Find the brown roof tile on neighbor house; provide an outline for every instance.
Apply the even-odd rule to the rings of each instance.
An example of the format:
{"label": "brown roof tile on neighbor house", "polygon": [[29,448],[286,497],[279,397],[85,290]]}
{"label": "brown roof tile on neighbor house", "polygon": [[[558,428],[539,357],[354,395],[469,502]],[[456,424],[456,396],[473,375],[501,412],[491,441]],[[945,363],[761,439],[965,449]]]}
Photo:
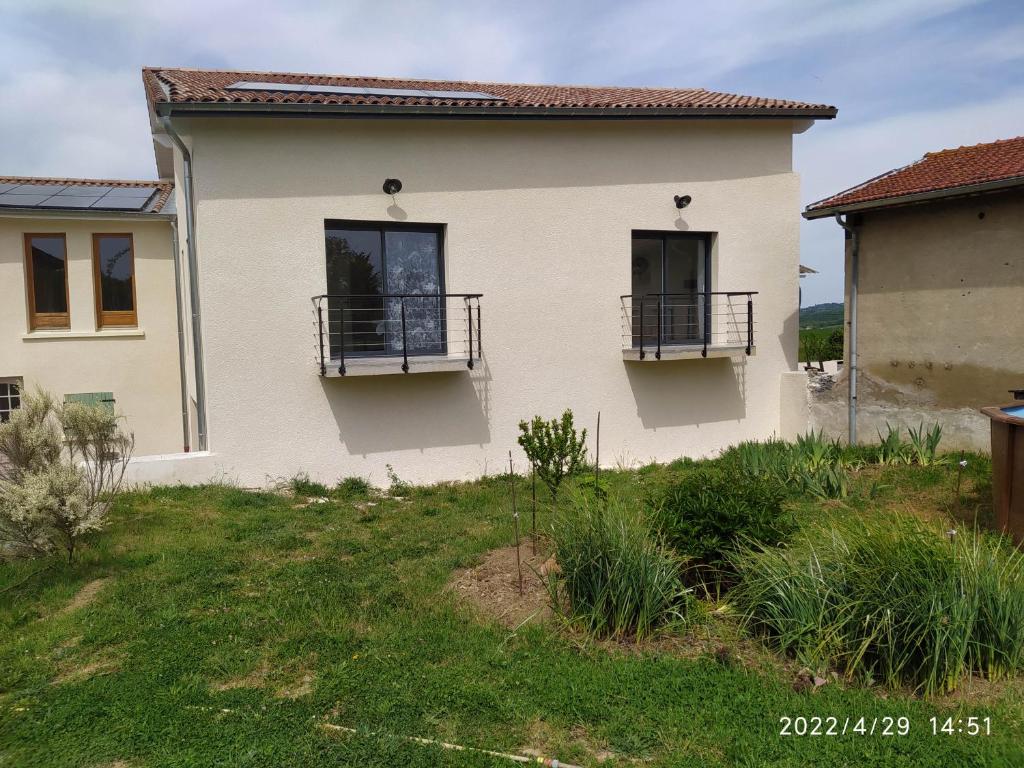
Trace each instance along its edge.
{"label": "brown roof tile on neighbor house", "polygon": [[846,210],[898,204],[908,197],[943,192],[953,195],[985,190],[987,186],[993,187],[1024,185],[1024,136],[1008,139],[928,153],[921,159],[909,165],[885,173],[840,193],[807,206],[804,216],[812,218]]}
{"label": "brown roof tile on neighbor house", "polygon": [[[467,112],[507,116],[557,113],[560,117],[585,116],[596,113],[641,117],[650,115],[747,116],[832,118],[837,109],[827,105],[714,92],[698,88],[675,89],[667,88],[607,87],[514,84],[301,74],[164,68],[146,68],[142,71],[148,100],[158,113],[181,112],[183,104],[205,111],[230,108],[302,111],[309,109],[369,113],[427,113],[440,111],[454,115]],[[300,90],[259,89],[258,85],[293,86]],[[258,86],[243,89],[231,87],[241,81]],[[446,92],[439,94],[392,92],[396,90]],[[365,93],[337,92],[341,89],[365,89]]]}
{"label": "brown roof tile on neighbor house", "polygon": [[[36,193],[26,196],[38,201],[23,207],[44,211],[79,211],[83,210],[106,213],[161,213],[168,201],[173,190],[173,183],[166,180],[125,180],[8,176],[0,176],[0,210],[15,207],[13,202],[5,202],[4,198],[8,195],[18,196],[20,191]],[[64,187],[88,188],[155,188],[155,192],[146,202],[145,207],[138,211],[129,211],[116,208],[104,207],[102,203],[94,207],[76,207],[71,205],[51,206],[37,200],[46,194],[38,191],[39,187],[52,187],[55,195]],[[83,190],[80,195],[68,195],[69,197],[88,196],[87,190]]]}

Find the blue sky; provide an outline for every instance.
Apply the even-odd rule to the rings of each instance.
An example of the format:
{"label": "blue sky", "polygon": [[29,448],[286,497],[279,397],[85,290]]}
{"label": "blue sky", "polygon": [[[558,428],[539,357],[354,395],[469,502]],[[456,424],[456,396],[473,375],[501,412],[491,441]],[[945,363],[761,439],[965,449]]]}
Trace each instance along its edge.
{"label": "blue sky", "polygon": [[[151,178],[155,173],[139,69],[142,65],[192,66],[561,83],[700,87],[834,104],[841,109],[838,120],[820,124],[795,139],[795,164],[801,176],[805,204],[938,149],[1024,134],[1024,0],[780,0],[697,2],[390,2],[210,0],[167,0],[157,3],[116,0],[0,0],[0,174]],[[803,280],[804,304],[842,299],[842,234],[833,222],[803,222],[801,260],[821,273]]]}

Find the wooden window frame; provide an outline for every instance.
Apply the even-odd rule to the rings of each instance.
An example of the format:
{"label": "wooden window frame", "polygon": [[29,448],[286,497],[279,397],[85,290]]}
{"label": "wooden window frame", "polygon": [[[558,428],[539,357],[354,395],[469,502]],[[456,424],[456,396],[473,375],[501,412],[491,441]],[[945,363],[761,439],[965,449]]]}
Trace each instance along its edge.
{"label": "wooden window frame", "polygon": [[[66,233],[58,232],[33,232],[24,234],[24,244],[27,298],[29,314],[29,322],[30,330],[45,329],[70,329],[70,306],[69,283],[70,258],[68,251]],[[33,262],[31,247],[32,238],[61,238],[64,243],[65,274],[64,285],[67,311],[62,313],[41,313],[36,311],[35,302],[35,292]]]}
{"label": "wooden window frame", "polygon": [[[138,327],[135,262],[134,257],[134,238],[132,232],[106,232],[92,234],[93,251],[93,267],[94,299],[97,329],[101,329],[109,327]],[[132,311],[107,311],[103,309],[102,300],[102,275],[100,269],[100,238],[111,237],[128,238],[131,269],[132,303]]]}

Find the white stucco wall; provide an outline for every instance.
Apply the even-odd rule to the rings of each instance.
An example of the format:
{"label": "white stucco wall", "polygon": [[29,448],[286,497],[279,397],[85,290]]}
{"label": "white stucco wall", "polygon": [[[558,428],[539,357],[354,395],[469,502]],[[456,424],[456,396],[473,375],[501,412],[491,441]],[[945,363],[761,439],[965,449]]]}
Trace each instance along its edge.
{"label": "white stucco wall", "polygon": [[[797,367],[798,179],[791,169],[791,124],[785,121],[595,122],[437,122],[231,118],[181,121],[194,153],[210,444],[225,472],[248,484],[305,471],[325,482],[356,474],[384,484],[387,463],[404,479],[418,481],[465,478],[502,471],[510,448],[524,466],[516,441],[518,420],[539,414],[550,418],[571,407],[581,426],[590,426],[602,411],[602,461],[608,464],[711,454],[736,440],[767,436],[780,431],[781,374]],[[444,223],[447,292],[482,292],[484,362],[471,372],[323,379],[317,375],[310,297],[326,291],[324,219]],[[632,229],[715,232],[713,290],[755,290],[757,355],[738,362],[727,359],[627,363],[622,360],[619,294],[630,293],[630,237]],[[384,177],[398,177],[405,186],[395,203],[380,191]],[[690,194],[694,202],[680,213],[673,205],[674,194]]]}
{"label": "white stucco wall", "polygon": [[[69,393],[113,392],[117,411],[125,416],[127,428],[136,434],[136,455],[168,453],[182,450],[177,328],[175,310],[171,226],[167,220],[149,221],[121,218],[80,218],[0,217],[0,377],[20,377],[27,388],[40,387],[60,398]],[[70,331],[29,331],[23,236],[27,233],[65,233],[67,246]],[[129,233],[133,234],[138,328],[98,331],[94,300],[92,253],[92,233]]]}

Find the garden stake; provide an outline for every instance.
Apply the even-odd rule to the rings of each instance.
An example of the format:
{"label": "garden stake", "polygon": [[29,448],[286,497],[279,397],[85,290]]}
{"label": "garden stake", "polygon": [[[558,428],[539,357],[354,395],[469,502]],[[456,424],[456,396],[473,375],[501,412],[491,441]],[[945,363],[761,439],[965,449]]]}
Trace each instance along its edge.
{"label": "garden stake", "polygon": [[532,484],[531,488],[532,496],[532,545],[533,555],[536,556],[537,552],[536,516],[536,464],[531,461]]}
{"label": "garden stake", "polygon": [[964,452],[961,450],[958,462],[957,469],[956,488],[955,492],[956,500],[956,508],[958,514],[961,510],[961,483],[962,473],[967,463],[964,459]]}
{"label": "garden stake", "polygon": [[[481,748],[464,746],[427,738],[397,735],[381,732],[365,732],[365,735],[395,739],[427,746],[434,746],[449,750],[477,753],[524,764],[530,764],[544,766],[548,768],[581,768],[572,764],[561,762],[554,758],[534,757],[505,753]],[[328,730],[355,735],[360,734],[356,729],[323,722],[320,727]]]}
{"label": "garden stake", "polygon": [[509,451],[509,473],[515,533],[516,557],[518,577],[518,586],[520,595],[524,594],[522,570],[521,566],[520,545],[519,516],[516,503],[515,486],[515,478],[513,468],[513,463],[511,451]]}
{"label": "garden stake", "polygon": [[600,464],[600,430],[601,412],[598,410],[597,417],[595,444],[595,496],[600,496],[599,482]]}

